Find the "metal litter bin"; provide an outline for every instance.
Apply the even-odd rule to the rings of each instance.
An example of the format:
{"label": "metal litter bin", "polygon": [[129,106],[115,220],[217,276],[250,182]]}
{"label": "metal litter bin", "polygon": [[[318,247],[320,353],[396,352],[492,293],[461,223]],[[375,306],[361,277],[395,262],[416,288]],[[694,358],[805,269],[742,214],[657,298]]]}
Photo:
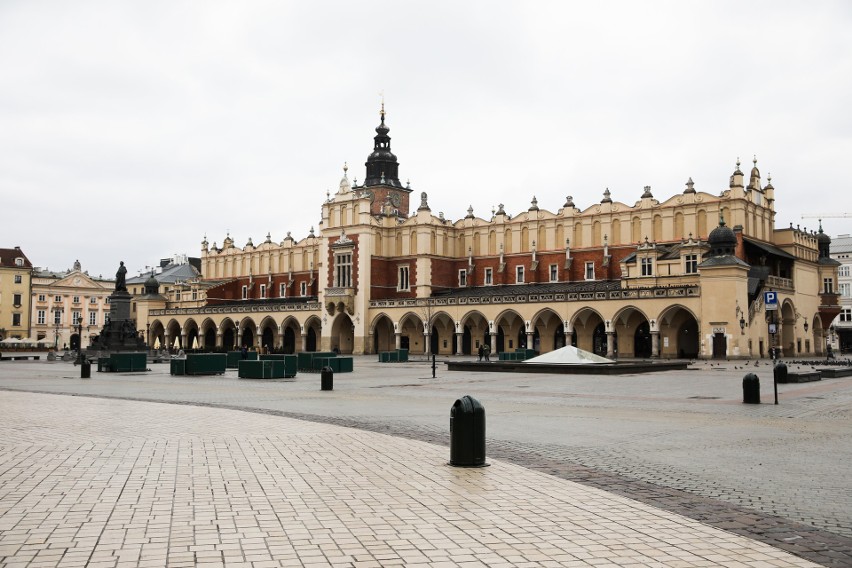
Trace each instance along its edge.
{"label": "metal litter bin", "polygon": [[743,402],[747,404],[760,404],[760,384],[759,379],[755,373],[749,373],[744,376],[742,383],[743,391]]}
{"label": "metal litter bin", "polygon": [[779,360],[776,364],[773,369],[773,376],[775,384],[781,383],[782,384],[787,383],[788,379],[788,370],[787,366],[784,362]]}
{"label": "metal litter bin", "polygon": [[485,458],[485,413],[483,405],[471,396],[465,396],[456,401],[451,409],[450,418],[450,465],[460,467],[482,467],[486,465]]}
{"label": "metal litter bin", "polygon": [[81,378],[91,378],[91,363],[85,360],[81,364]]}
{"label": "metal litter bin", "polygon": [[330,391],[333,390],[333,371],[330,366],[326,366],[321,369],[321,390],[326,391],[326,390]]}

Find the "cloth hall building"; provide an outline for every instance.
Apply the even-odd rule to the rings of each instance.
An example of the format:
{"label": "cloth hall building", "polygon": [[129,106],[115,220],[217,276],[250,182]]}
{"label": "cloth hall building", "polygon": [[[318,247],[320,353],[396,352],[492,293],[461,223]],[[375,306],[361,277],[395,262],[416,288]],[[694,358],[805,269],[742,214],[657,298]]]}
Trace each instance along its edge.
{"label": "cloth hall building", "polygon": [[[747,177],[737,164],[727,186],[712,194],[696,190],[690,178],[683,191],[660,202],[648,186],[633,204],[617,201],[607,189],[599,202],[581,208],[570,198],[553,212],[539,205],[534,197],[528,210],[511,216],[501,207],[486,218],[476,216],[471,207],[465,217],[454,221],[432,213],[426,193],[416,194],[401,182],[383,109],[363,183],[350,182],[346,170],[337,192],[323,201],[321,224],[299,241],[291,236],[238,247],[229,234],[218,247],[204,239],[201,248],[201,276],[174,285],[168,296],[160,295],[154,276],[136,298],[137,328],[147,330],[148,344],[228,350],[243,345],[283,351],[328,350],[360,354],[407,348],[413,353],[470,354],[487,344],[494,353],[524,347],[544,352],[569,344],[609,357],[672,358],[767,357],[772,346],[787,356],[824,353],[827,327],[839,311],[835,287],[838,263],[829,257],[830,239],[824,233],[774,227],[776,198],[770,179],[764,186],[756,162]],[[776,291],[777,311],[764,304],[765,291]]]}

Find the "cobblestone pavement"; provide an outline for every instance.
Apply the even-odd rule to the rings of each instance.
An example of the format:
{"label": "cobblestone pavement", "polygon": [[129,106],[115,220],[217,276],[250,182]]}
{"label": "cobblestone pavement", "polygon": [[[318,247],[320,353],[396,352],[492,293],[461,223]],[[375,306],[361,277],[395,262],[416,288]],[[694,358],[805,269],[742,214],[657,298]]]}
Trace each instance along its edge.
{"label": "cobblestone pavement", "polygon": [[0,404],[0,562],[5,566],[394,566],[708,566],[800,567],[816,565],[764,544],[641,503],[495,459],[488,468],[453,468],[447,465],[445,447],[347,428],[231,410],[6,391]]}
{"label": "cobblestone pavement", "polygon": [[696,371],[617,377],[563,376],[471,373],[462,375],[439,370],[435,380],[425,364],[396,365],[375,363],[371,358],[357,358],[355,373],[336,375],[334,392],[320,392],[317,375],[303,374],[292,380],[262,381],[237,380],[231,371],[223,377],[190,378],[169,376],[165,367],[156,365],[150,374],[96,375],[90,380],[78,379],[78,370],[66,363],[22,363],[0,367],[0,388],[186,403],[244,409],[349,426],[447,445],[448,441],[448,413],[453,400],[463,394],[474,394],[486,407],[488,419],[488,454],[508,461],[623,495],[767,542],[824,565],[852,566],[852,488],[847,471],[852,453],[850,410],[852,378],[797,385],[779,385],[781,405],[771,405],[771,372],[767,366],[748,369],[760,375],[764,405],[741,405],[741,378],[746,371],[731,364],[721,367],[699,364]]}

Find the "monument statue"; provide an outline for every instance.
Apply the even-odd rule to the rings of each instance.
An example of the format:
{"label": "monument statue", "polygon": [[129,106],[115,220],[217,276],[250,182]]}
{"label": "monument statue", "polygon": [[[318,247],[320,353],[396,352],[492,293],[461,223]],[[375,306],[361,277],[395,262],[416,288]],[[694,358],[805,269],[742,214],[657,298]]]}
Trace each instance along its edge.
{"label": "monument statue", "polygon": [[127,270],[125,266],[123,261],[121,261],[120,266],[116,274],[115,291],[127,291],[126,282],[126,276]]}
{"label": "monument statue", "polygon": [[102,356],[106,353],[129,351],[139,352],[147,349],[144,339],[140,337],[137,331],[135,322],[131,316],[131,310],[132,296],[128,293],[126,281],[127,270],[122,260],[116,274],[115,289],[109,298],[109,312],[106,316],[104,325],[100,333],[91,343],[89,347],[89,353],[91,357]]}

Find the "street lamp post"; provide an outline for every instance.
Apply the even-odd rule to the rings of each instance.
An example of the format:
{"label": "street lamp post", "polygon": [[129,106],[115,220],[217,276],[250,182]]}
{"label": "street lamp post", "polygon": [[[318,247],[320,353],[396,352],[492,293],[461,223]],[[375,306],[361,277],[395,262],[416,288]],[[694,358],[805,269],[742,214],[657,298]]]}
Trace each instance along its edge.
{"label": "street lamp post", "polygon": [[83,339],[82,330],[83,326],[82,322],[82,318],[78,318],[76,327],[78,336],[78,346],[77,363],[81,364],[85,362],[85,358],[83,354]]}
{"label": "street lamp post", "polygon": [[58,351],[58,337],[60,324],[61,314],[61,310],[57,308],[54,311],[54,320],[55,336],[55,340],[54,351]]}

